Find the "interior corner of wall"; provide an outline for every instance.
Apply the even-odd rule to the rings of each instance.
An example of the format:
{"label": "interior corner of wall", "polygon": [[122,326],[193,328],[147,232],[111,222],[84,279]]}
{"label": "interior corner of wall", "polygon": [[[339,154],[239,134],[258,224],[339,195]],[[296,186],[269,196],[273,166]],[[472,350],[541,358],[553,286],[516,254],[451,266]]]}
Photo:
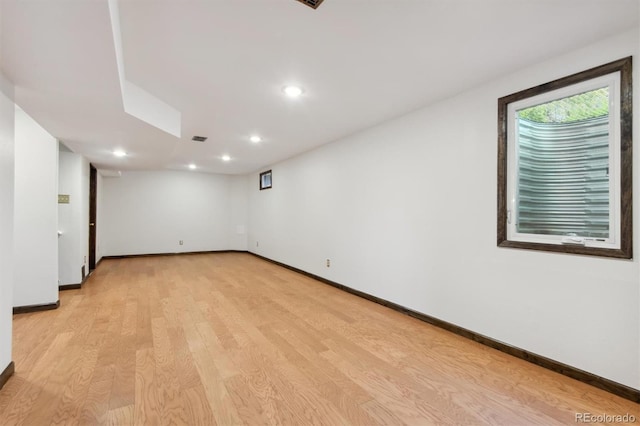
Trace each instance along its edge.
{"label": "interior corner of wall", "polygon": [[13,102],[15,98],[14,95],[14,86],[12,82],[0,71],[0,92],[1,92],[9,99]]}

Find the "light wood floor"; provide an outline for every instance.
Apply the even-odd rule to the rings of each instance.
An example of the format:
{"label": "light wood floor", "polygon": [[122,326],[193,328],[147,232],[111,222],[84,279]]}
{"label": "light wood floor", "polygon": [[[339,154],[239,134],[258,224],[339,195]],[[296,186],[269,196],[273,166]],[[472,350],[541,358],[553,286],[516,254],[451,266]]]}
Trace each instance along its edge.
{"label": "light wood floor", "polygon": [[16,372],[0,393],[0,425],[96,424],[135,425],[185,424],[192,425],[278,424],[393,425],[465,424],[540,425],[575,424],[575,413],[633,414],[640,423],[640,405],[509,356],[246,254],[229,253],[105,260],[82,289],[60,292],[61,306],[58,310],[14,316],[14,357]]}

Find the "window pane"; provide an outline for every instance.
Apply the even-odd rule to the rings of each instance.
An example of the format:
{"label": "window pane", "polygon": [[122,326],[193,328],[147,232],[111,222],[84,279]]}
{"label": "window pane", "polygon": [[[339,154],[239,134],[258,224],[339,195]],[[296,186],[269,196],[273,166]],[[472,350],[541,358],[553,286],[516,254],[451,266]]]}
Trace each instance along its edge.
{"label": "window pane", "polygon": [[573,235],[603,239],[609,237],[609,93],[607,87],[516,111],[517,112],[517,134],[518,177],[516,230],[520,233],[555,235]]}

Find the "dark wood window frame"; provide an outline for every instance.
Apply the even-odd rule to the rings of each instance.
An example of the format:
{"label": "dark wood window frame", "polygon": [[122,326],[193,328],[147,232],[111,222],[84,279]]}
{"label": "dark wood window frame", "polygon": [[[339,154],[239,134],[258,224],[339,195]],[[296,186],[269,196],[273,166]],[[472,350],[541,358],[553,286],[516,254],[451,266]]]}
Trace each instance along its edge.
{"label": "dark wood window frame", "polygon": [[[261,190],[268,189],[272,188],[272,170],[270,170],[260,173],[259,178],[259,189]],[[267,176],[268,178],[268,184],[266,181]]]}
{"label": "dark wood window frame", "polygon": [[[632,102],[632,58],[628,57],[509,95],[498,99],[498,175],[497,224],[497,246],[506,247],[598,256],[631,259],[632,255],[632,125],[633,121]],[[620,249],[615,249],[574,245],[539,243],[508,240],[507,231],[508,203],[507,197],[508,163],[507,149],[508,145],[508,105],[514,102],[616,72],[620,72],[620,201]]]}

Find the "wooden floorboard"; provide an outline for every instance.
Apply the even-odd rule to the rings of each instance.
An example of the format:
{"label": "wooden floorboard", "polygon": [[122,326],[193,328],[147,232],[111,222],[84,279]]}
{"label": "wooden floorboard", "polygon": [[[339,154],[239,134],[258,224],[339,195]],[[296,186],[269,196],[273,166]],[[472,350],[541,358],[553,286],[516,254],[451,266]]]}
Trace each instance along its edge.
{"label": "wooden floorboard", "polygon": [[56,310],[14,316],[14,351],[15,373],[0,392],[0,425],[7,425],[317,425],[483,425],[560,425],[576,423],[576,413],[631,415],[640,423],[640,405],[461,337],[245,253],[212,253],[103,260],[82,288],[61,293],[61,307]]}

